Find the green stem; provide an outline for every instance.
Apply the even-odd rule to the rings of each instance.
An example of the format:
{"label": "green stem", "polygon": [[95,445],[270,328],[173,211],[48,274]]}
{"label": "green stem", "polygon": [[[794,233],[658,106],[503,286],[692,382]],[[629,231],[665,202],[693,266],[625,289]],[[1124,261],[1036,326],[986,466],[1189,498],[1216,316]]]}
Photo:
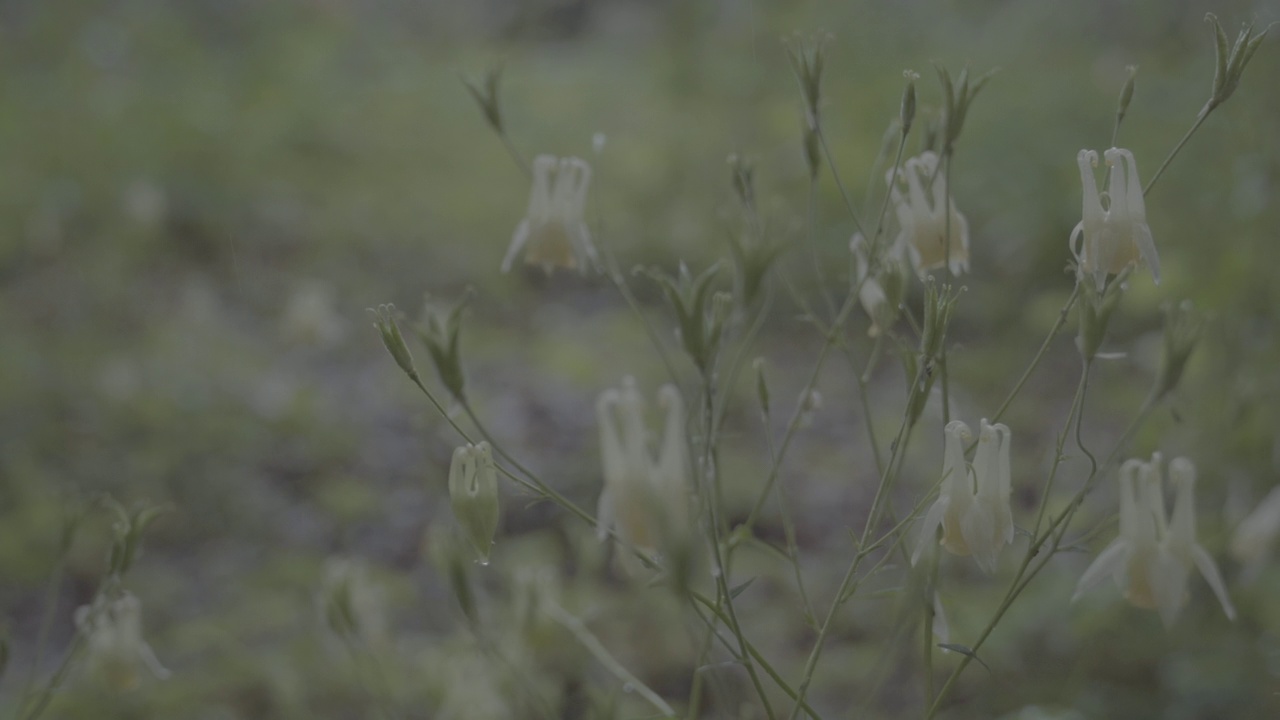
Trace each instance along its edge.
{"label": "green stem", "polygon": [[825,134],[820,124],[815,122],[815,133],[818,138],[833,178],[838,188],[847,211],[854,223],[856,229],[866,237],[866,233],[841,179],[826,139]]}
{"label": "green stem", "polygon": [[1166,157],[1156,172],[1149,180],[1143,191],[1144,197],[1149,194],[1152,188],[1163,174],[1168,166],[1202,124],[1216,106],[1210,101],[1203,106],[1192,125]]}
{"label": "green stem", "polygon": [[675,711],[668,703],[616,660],[589,630],[582,621],[553,603],[548,603],[546,610],[550,617],[570,631],[581,644],[603,665],[620,680],[667,717],[675,717]]}
{"label": "green stem", "polygon": [[1061,310],[1057,319],[1042,343],[1036,354],[1017,382],[994,415],[991,422],[995,423],[999,421],[1013,401],[1023,388],[1030,376],[1045,356],[1050,344],[1066,322],[1070,310],[1078,298],[1080,290],[1077,284]]}

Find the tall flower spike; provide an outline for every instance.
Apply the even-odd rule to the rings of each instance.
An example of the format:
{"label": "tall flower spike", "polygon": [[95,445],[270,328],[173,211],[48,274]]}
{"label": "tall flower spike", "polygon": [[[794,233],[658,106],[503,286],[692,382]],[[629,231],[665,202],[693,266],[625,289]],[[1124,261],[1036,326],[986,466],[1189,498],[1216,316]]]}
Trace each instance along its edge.
{"label": "tall flower spike", "polygon": [[559,158],[549,155],[539,155],[534,159],[532,167],[532,187],[526,216],[517,227],[501,268],[504,273],[509,271],[517,255],[524,249],[526,263],[541,266],[548,274],[556,267],[578,269],[585,273],[587,265],[595,256],[585,218],[586,199],[591,177],[591,166],[585,161],[575,157]]}
{"label": "tall flower spike", "polygon": [[944,455],[944,480],[937,500],[926,515],[911,563],[916,563],[941,523],[943,530],[942,547],[959,556],[972,555],[984,573],[994,573],[998,566],[999,552],[1013,540],[1014,530],[1010,505],[1011,483],[1009,452],[1011,433],[1003,424],[991,425],[984,418],[981,422],[978,447],[972,467],[964,460],[964,446],[973,437],[970,429],[962,421],[953,421],[947,425]]}
{"label": "tall flower spike", "polygon": [[[1077,158],[1083,189],[1082,219],[1073,230],[1070,240],[1071,249],[1076,258],[1081,276],[1092,275],[1096,288],[1101,289],[1108,274],[1117,274],[1130,265],[1143,264],[1149,268],[1156,285],[1160,280],[1159,261],[1145,213],[1145,204],[1135,159],[1129,150],[1112,148],[1104,152],[1105,161],[1110,170],[1109,191],[1099,193],[1093,169],[1098,163],[1097,151],[1081,149]],[[1104,197],[1108,199],[1105,209],[1102,201]]]}
{"label": "tall flower spike", "polygon": [[674,386],[664,386],[658,393],[659,406],[666,412],[665,425],[657,457],[651,452],[643,399],[632,378],[627,377],[619,389],[607,389],[597,401],[597,413],[600,426],[604,481],[598,512],[598,528],[601,539],[612,529],[627,544],[651,556],[671,549],[686,539],[690,522],[689,501],[689,464],[683,402]]}
{"label": "tall flower spike", "polygon": [[[938,170],[938,156],[930,150],[917,157],[907,160],[896,174],[891,169],[885,177],[899,223],[900,229],[894,245],[909,256],[918,274],[923,276],[927,271],[949,265],[951,273],[956,275],[969,271],[969,235],[967,221],[947,195],[946,181]],[[948,255],[948,223],[950,234],[950,246]]]}
{"label": "tall flower spike", "polygon": [[1169,464],[1169,476],[1176,495],[1172,517],[1166,515],[1161,476],[1161,456],[1156,452],[1149,463],[1131,459],[1120,468],[1120,534],[1086,570],[1078,582],[1073,601],[1097,585],[1108,576],[1113,577],[1129,602],[1138,607],[1157,610],[1166,627],[1171,626],[1187,599],[1186,585],[1194,565],[1213,590],[1229,619],[1234,619],[1235,612],[1215,562],[1196,540],[1196,523],[1194,503],[1195,466],[1185,458],[1177,458]]}

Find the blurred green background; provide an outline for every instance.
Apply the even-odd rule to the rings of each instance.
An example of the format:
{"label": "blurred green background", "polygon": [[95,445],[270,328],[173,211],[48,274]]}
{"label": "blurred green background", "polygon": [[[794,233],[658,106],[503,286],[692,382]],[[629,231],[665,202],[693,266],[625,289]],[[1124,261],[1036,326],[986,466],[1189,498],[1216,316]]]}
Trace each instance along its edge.
{"label": "blurred green background", "polygon": [[[472,569],[486,630],[473,636],[432,559],[431,527],[451,524],[444,480],[456,438],[384,354],[364,308],[392,300],[416,318],[425,292],[446,300],[476,288],[462,338],[472,394],[496,437],[576,503],[594,509],[600,481],[594,397],[629,372],[654,389],[665,375],[635,317],[601,278],[497,271],[529,188],[459,81],[502,60],[505,121],[520,151],[591,158],[593,233],[624,265],[703,266],[726,255],[734,201],[725,156],[753,157],[766,219],[777,240],[795,245],[779,266],[803,287],[816,286],[803,240],[807,187],[798,96],[780,39],[796,31],[829,31],[824,125],[852,196],[882,197],[871,168],[897,107],[904,67],[919,70],[922,114],[940,102],[931,64],[998,71],[972,108],[957,152],[953,193],[972,230],[972,266],[953,335],[951,374],[956,414],[972,423],[994,412],[1071,292],[1066,237],[1081,213],[1076,151],[1106,147],[1125,66],[1139,65],[1137,91],[1119,139],[1149,175],[1193,120],[1213,80],[1210,9],[1228,28],[1280,19],[1276,2],[770,2],[250,0],[3,0],[0,9],[0,617],[13,657],[0,683],[0,715],[14,713],[29,669],[65,517],[106,492],[124,504],[167,503],[127,584],[143,603],[147,639],[174,677],[116,693],[74,673],[48,717],[376,718],[381,695],[397,717],[523,717],[530,685],[563,717],[640,717],[650,712],[563,634],[527,641],[512,668],[494,670],[485,645],[515,635],[519,568],[551,567],[567,606],[636,674],[674,704],[684,699],[696,658],[697,620],[665,591],[620,577],[581,522],[509,491],[493,566]],[[1229,624],[1198,577],[1179,623],[1169,631],[1108,588],[1073,606],[1066,601],[1089,556],[1064,554],[1014,607],[952,696],[943,718],[1036,717],[1028,706],[1085,718],[1266,718],[1280,715],[1280,570],[1245,584],[1224,551],[1233,525],[1280,478],[1280,282],[1280,48],[1266,41],[1233,99],[1212,116],[1149,197],[1147,211],[1165,272],[1159,288],[1139,272],[1104,348],[1127,355],[1097,368],[1086,408],[1085,443],[1108,449],[1146,393],[1158,357],[1161,302],[1189,298],[1214,319],[1180,390],[1136,435],[1131,454],[1187,455],[1198,464],[1201,540],[1221,561],[1242,617]],[[826,400],[783,466],[811,592],[823,607],[838,583],[876,482],[848,362],[831,362],[819,385]],[[893,631],[902,596],[891,579],[839,616],[811,700],[836,717],[916,717],[921,701],[919,642]],[[1029,523],[1080,365],[1066,331],[1005,419],[1014,431],[1016,522]],[[371,674],[327,638],[315,601],[328,556],[363,557],[384,594],[392,637]],[[785,563],[746,552],[736,581],[761,577],[739,600],[750,634],[793,683],[812,641]],[[36,677],[50,673],[74,632],[71,615],[96,587],[110,539],[107,516],[95,511],[74,542],[56,592],[50,646]],[[788,414],[821,340],[783,293],[752,355],[767,357],[779,416]],[[744,516],[764,479],[760,424],[746,381],[726,427],[730,517]],[[955,643],[972,642],[1006,585],[956,558],[944,558],[941,590]],[[842,283],[852,225],[825,168],[817,195],[817,251],[832,289]],[[926,419],[901,486],[903,507],[937,476],[941,422]],[[875,373],[872,396],[883,439],[901,417],[902,369],[890,357]],[[748,686],[736,667],[713,665],[707,717],[738,717]],[[673,322],[652,284],[634,281],[646,314],[665,331]],[[1114,492],[1106,481],[1088,504],[1083,530],[1114,514]],[[1077,488],[1087,465],[1073,453],[1062,481]],[[758,532],[776,545],[781,527],[771,514]],[[938,656],[939,681],[956,657]]]}

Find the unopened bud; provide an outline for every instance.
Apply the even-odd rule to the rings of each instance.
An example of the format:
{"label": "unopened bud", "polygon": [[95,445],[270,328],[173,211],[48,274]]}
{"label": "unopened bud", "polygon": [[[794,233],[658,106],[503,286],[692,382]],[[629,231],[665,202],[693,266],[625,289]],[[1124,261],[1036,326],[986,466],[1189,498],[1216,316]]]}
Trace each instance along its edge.
{"label": "unopened bud", "polygon": [[806,38],[797,34],[787,45],[788,55],[794,73],[800,86],[803,100],[807,125],[816,130],[818,126],[821,101],[821,81],[825,60],[825,45],[831,36],[826,34],[820,34]]}
{"label": "unopened bud", "polygon": [[1166,315],[1161,357],[1152,394],[1157,399],[1172,391],[1178,385],[1190,357],[1201,336],[1205,322],[1204,317],[1194,309],[1190,301],[1167,305],[1165,309]]}
{"label": "unopened bud", "polygon": [[142,534],[151,523],[164,512],[165,508],[160,506],[145,506],[131,513],[112,500],[108,502],[117,517],[112,526],[114,538],[108,562],[108,574],[114,576],[122,576],[127,573],[141,552],[141,544]]}
{"label": "unopened bud", "polygon": [[823,398],[821,394],[818,390],[814,389],[805,393],[801,398],[799,422],[802,427],[807,427],[812,424],[814,418],[818,411],[822,408],[823,402]]}
{"label": "unopened bud", "polygon": [[1244,24],[1233,45],[1229,43],[1226,35],[1214,13],[1207,13],[1204,19],[1213,25],[1215,37],[1216,62],[1212,93],[1201,113],[1206,113],[1227,100],[1234,92],[1245,68],[1269,31],[1270,25],[1257,35],[1253,34],[1254,26],[1251,22]]}
{"label": "unopened bud", "polygon": [[815,129],[806,123],[802,130],[804,154],[809,173],[810,179],[817,179],[821,168],[822,158],[820,140]]}
{"label": "unopened bud", "polygon": [[1117,117],[1116,121],[1117,125],[1122,121],[1126,114],[1134,92],[1135,86],[1135,78],[1137,70],[1137,66],[1132,65],[1127,67],[1128,77],[1120,93],[1117,104]]}
{"label": "unopened bud", "polygon": [[489,125],[500,135],[504,132],[499,99],[499,87],[502,71],[502,65],[495,65],[487,69],[481,81],[477,82],[463,77],[464,84],[481,109]]}
{"label": "unopened bud", "polygon": [[428,554],[451,590],[469,624],[474,628],[478,622],[478,610],[471,586],[469,563],[464,560],[462,550],[453,534],[439,523],[431,526],[425,539]]}
{"label": "unopened bud", "polygon": [[763,415],[767,417],[770,411],[770,396],[764,371],[766,362],[763,357],[757,357],[753,362],[753,367],[756,372],[756,385],[757,399]]}
{"label": "unopened bud", "polygon": [[384,345],[399,367],[413,380],[418,378],[413,359],[400,331],[395,316],[396,310],[393,304],[384,304],[368,310],[374,316],[374,325],[378,330]]}
{"label": "unopened bud", "polygon": [[449,476],[449,489],[452,509],[456,519],[477,554],[480,563],[487,565],[500,514],[496,470],[489,445],[486,441],[473,445],[468,445],[457,448],[453,455]]}
{"label": "unopened bud", "polygon": [[420,338],[426,346],[441,382],[459,402],[465,402],[465,376],[460,355],[459,339],[462,313],[473,295],[472,289],[468,288],[461,299],[447,307],[437,306],[428,299],[424,307],[422,324],[414,327]]}
{"label": "unopened bud", "polygon": [[903,93],[900,109],[900,116],[901,132],[904,137],[908,134],[913,123],[916,112],[917,101],[914,81],[919,78],[919,74],[910,70],[904,70],[904,76],[907,80],[907,85]]}
{"label": "unopened bud", "polygon": [[755,202],[754,173],[754,165],[748,160],[737,154],[730,154],[727,161],[730,168],[732,186],[743,206],[749,209],[754,208]]}
{"label": "unopened bud", "polygon": [[1117,307],[1127,287],[1125,281],[1132,270],[1130,266],[1114,279],[1100,292],[1093,282],[1086,281],[1077,283],[1081,294],[1078,304],[1078,324],[1077,347],[1085,363],[1090,363],[1096,357],[1105,337],[1111,316]]}

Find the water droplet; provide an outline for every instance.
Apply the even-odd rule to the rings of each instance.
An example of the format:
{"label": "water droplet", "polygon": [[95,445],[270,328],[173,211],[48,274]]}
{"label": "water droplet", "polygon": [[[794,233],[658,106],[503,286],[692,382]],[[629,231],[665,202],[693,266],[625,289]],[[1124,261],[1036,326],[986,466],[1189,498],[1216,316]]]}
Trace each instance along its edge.
{"label": "water droplet", "polygon": [[635,688],[633,684],[629,682],[625,683],[622,688],[624,693],[631,693],[635,691]]}

